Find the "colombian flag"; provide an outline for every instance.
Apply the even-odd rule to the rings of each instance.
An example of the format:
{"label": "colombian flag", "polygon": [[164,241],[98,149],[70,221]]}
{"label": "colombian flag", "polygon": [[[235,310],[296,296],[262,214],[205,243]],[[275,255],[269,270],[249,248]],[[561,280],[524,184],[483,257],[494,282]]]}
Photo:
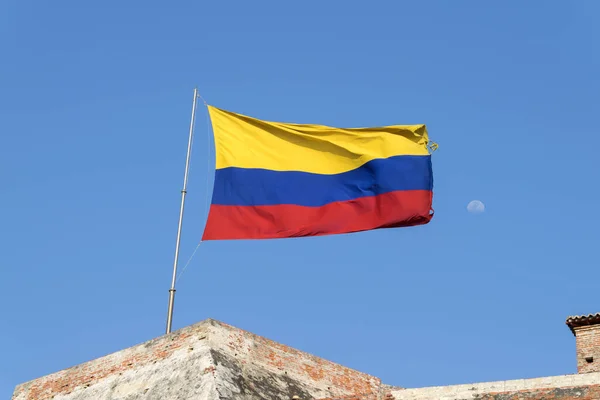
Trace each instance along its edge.
{"label": "colombian flag", "polygon": [[428,223],[432,217],[433,180],[431,158],[428,149],[428,135],[425,125],[399,125],[371,128],[340,128],[318,125],[269,122],[208,106],[215,139],[216,155],[216,170],[212,201],[203,240],[284,238],[348,233],[383,228],[420,225]]}

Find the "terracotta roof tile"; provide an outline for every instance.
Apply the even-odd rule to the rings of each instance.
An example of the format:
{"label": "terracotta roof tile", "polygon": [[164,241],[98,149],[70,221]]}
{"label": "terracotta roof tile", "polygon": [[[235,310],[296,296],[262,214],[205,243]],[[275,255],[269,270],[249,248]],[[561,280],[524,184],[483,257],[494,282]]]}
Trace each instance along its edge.
{"label": "terracotta roof tile", "polygon": [[570,328],[571,332],[575,335],[574,329],[578,327],[593,325],[600,324],[600,313],[594,313],[596,314],[581,315],[573,316],[569,316],[566,320],[566,325]]}

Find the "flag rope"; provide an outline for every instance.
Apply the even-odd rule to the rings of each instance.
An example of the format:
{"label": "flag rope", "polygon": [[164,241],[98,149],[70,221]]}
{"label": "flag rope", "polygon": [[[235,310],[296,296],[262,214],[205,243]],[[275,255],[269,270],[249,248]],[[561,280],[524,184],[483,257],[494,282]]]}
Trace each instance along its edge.
{"label": "flag rope", "polygon": [[[205,204],[206,214],[207,216],[210,205],[210,183],[209,176],[210,172],[211,148],[210,121],[208,110],[206,119],[207,125],[207,152],[206,157],[207,161],[206,176],[206,200]],[[194,257],[198,249],[202,243],[201,239],[184,266],[176,279],[177,283],[181,277],[184,273]],[[207,106],[205,99],[200,95],[197,96],[203,101],[205,106]]]}
{"label": "flag rope", "polygon": [[200,241],[196,247],[192,254],[189,258],[176,279],[176,282],[179,281],[179,280],[183,274],[194,257],[198,249],[202,243],[202,241]]}

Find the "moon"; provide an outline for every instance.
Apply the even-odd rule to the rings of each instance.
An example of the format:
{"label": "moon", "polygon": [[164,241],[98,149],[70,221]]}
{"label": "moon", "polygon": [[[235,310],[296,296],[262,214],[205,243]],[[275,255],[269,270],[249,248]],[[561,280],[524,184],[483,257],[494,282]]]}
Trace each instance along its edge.
{"label": "moon", "polygon": [[485,211],[485,207],[484,203],[478,200],[473,200],[467,204],[467,212],[477,214],[482,213]]}

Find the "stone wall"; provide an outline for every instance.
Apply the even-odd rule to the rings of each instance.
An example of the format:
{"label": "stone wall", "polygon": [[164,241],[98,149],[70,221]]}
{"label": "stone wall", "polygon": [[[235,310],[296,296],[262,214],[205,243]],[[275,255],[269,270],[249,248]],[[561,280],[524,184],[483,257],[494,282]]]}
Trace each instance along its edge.
{"label": "stone wall", "polygon": [[392,390],[390,394],[394,400],[517,400],[600,400],[600,372],[581,375],[567,375],[550,377],[471,384],[434,387],[426,388]]}
{"label": "stone wall", "polygon": [[[15,390],[13,400],[235,400],[316,400],[568,400],[600,400],[600,372],[581,371],[587,373],[540,378],[411,389],[397,388],[382,384],[379,379],[216,321],[208,320],[156,339],[20,385]],[[593,356],[600,345],[595,326],[571,326],[578,339],[578,358]]]}
{"label": "stone wall", "polygon": [[381,384],[379,379],[280,344],[219,322],[208,320],[140,345],[19,385],[14,392],[13,400],[84,400],[193,399],[197,400],[228,399],[292,399],[295,395],[302,399],[349,396],[355,394],[379,395]]}

